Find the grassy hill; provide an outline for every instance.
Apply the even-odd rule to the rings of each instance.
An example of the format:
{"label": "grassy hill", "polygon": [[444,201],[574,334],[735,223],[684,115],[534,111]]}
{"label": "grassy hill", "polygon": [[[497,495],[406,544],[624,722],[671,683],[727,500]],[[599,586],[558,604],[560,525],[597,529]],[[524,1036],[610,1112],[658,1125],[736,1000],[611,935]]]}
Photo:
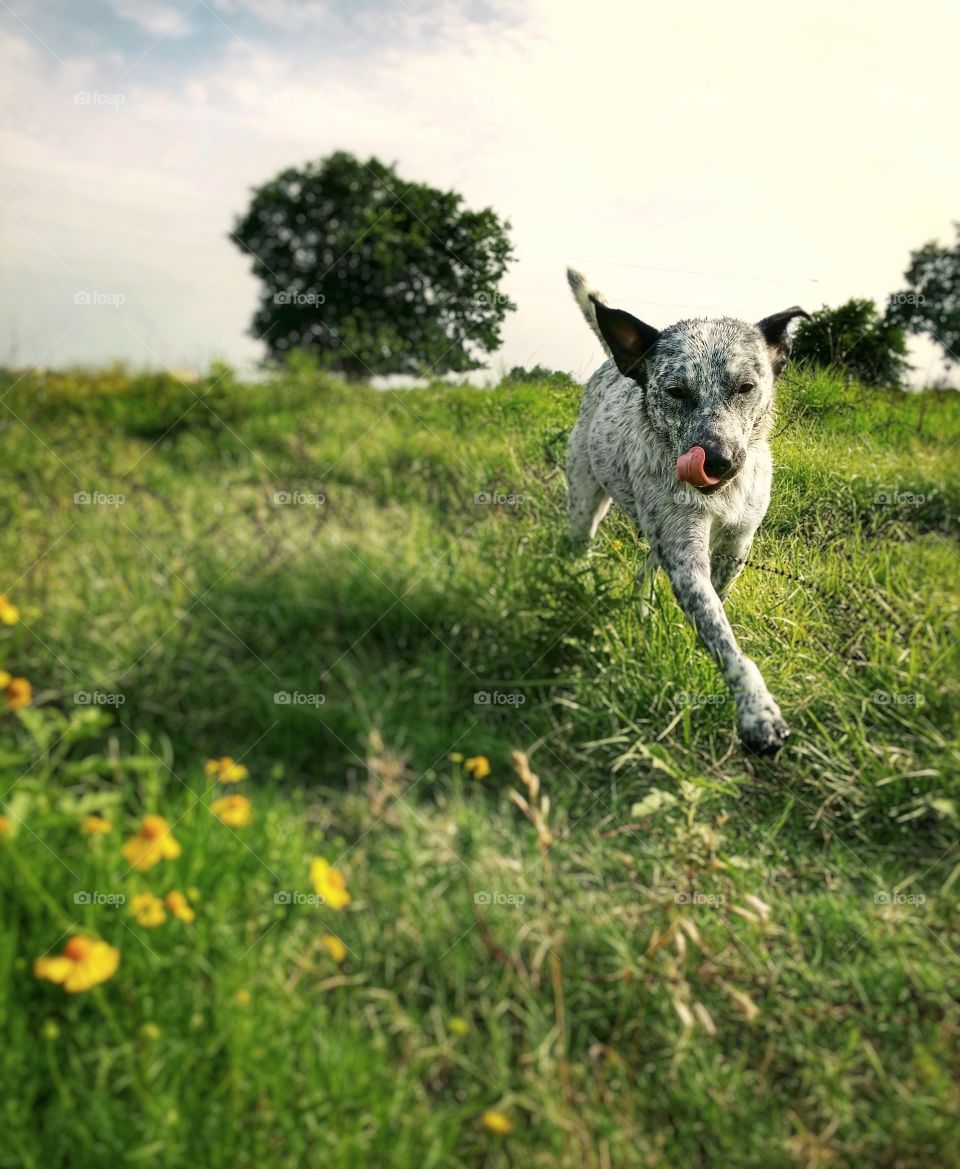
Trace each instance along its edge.
{"label": "grassy hill", "polygon": [[[662,581],[653,613],[641,615],[632,583],[642,550],[622,516],[611,513],[589,558],[566,551],[562,460],[579,390],[508,383],[490,391],[443,387],[388,393],[343,384],[302,366],[263,384],[242,385],[223,367],[196,381],[115,371],[12,375],[0,379],[0,589],[20,608],[20,621],[0,629],[0,667],[33,683],[34,705],[0,716],[1,805],[10,829],[0,844],[0,1014],[3,1020],[0,1165],[406,1166],[926,1166],[960,1161],[960,915],[957,911],[960,402],[956,395],[867,392],[822,374],[790,374],[782,390],[773,505],[729,605],[735,629],[780,702],[794,735],[776,761],[747,759],[736,744],[733,705]],[[115,976],[76,996],[33,976],[33,962],[81,930],[122,951]],[[165,816],[183,854],[140,874],[119,851],[146,812]],[[227,790],[204,771],[205,761],[228,754],[247,766],[253,822],[230,828],[210,808]],[[131,909],[134,894],[187,891],[197,918],[144,928]],[[341,911],[318,903],[308,870],[317,856],[343,872],[353,900]],[[80,824],[92,812],[112,822],[108,835],[86,836]],[[492,774],[472,779],[463,758],[488,757]],[[509,1119],[510,1133],[491,1132],[490,1108]]]}

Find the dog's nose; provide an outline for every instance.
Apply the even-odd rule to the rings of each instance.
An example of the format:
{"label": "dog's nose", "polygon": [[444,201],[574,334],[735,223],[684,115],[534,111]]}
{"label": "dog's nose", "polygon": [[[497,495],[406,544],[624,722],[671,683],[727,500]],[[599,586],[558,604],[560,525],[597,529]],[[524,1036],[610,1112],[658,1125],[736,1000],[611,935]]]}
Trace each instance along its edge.
{"label": "dog's nose", "polygon": [[719,449],[708,445],[704,445],[705,457],[704,462],[704,468],[708,475],[722,479],[728,477],[735,468],[735,462]]}

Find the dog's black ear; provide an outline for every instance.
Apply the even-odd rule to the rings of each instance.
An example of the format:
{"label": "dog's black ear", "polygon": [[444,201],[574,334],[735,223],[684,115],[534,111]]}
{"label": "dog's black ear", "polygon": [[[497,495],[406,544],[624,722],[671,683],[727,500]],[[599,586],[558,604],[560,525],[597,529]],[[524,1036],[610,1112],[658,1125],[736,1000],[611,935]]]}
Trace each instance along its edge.
{"label": "dog's black ear", "polygon": [[591,296],[600,332],[607,343],[618,369],[626,376],[636,378],[643,361],[653,348],[659,337],[659,331],[624,311],[610,308]]}
{"label": "dog's black ear", "polygon": [[790,323],[798,316],[810,320],[810,315],[797,305],[767,317],[758,322],[757,326],[771,350],[771,357],[775,376],[779,376],[785,367],[790,351],[790,341],[788,330]]}

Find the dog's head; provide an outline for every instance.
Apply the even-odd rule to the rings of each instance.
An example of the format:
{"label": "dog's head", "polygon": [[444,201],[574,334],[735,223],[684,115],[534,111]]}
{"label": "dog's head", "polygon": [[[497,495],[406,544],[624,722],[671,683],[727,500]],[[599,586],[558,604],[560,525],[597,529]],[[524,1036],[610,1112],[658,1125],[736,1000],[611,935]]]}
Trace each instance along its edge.
{"label": "dog's head", "polygon": [[754,325],[736,319],[686,320],[659,331],[621,310],[611,309],[592,297],[598,325],[620,372],[643,387],[646,417],[675,460],[678,478],[705,492],[717,491],[743,468],[751,441],[766,433],[765,422],[770,416],[775,382],[786,365],[790,350],[789,325],[795,318],[809,315],[797,306],[767,317]]}

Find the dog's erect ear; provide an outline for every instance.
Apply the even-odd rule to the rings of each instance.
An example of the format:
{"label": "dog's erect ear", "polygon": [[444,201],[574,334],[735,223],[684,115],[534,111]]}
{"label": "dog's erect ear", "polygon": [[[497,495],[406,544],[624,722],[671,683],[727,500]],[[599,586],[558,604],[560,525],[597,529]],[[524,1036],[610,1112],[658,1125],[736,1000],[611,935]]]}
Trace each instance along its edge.
{"label": "dog's erect ear", "polygon": [[591,296],[599,329],[611,352],[612,357],[621,373],[635,379],[642,363],[659,339],[659,331],[624,311],[610,308]]}
{"label": "dog's erect ear", "polygon": [[810,315],[797,305],[769,316],[758,322],[757,326],[771,350],[771,358],[775,376],[779,376],[785,367],[790,351],[790,341],[788,330],[790,323],[798,316],[810,320]]}

